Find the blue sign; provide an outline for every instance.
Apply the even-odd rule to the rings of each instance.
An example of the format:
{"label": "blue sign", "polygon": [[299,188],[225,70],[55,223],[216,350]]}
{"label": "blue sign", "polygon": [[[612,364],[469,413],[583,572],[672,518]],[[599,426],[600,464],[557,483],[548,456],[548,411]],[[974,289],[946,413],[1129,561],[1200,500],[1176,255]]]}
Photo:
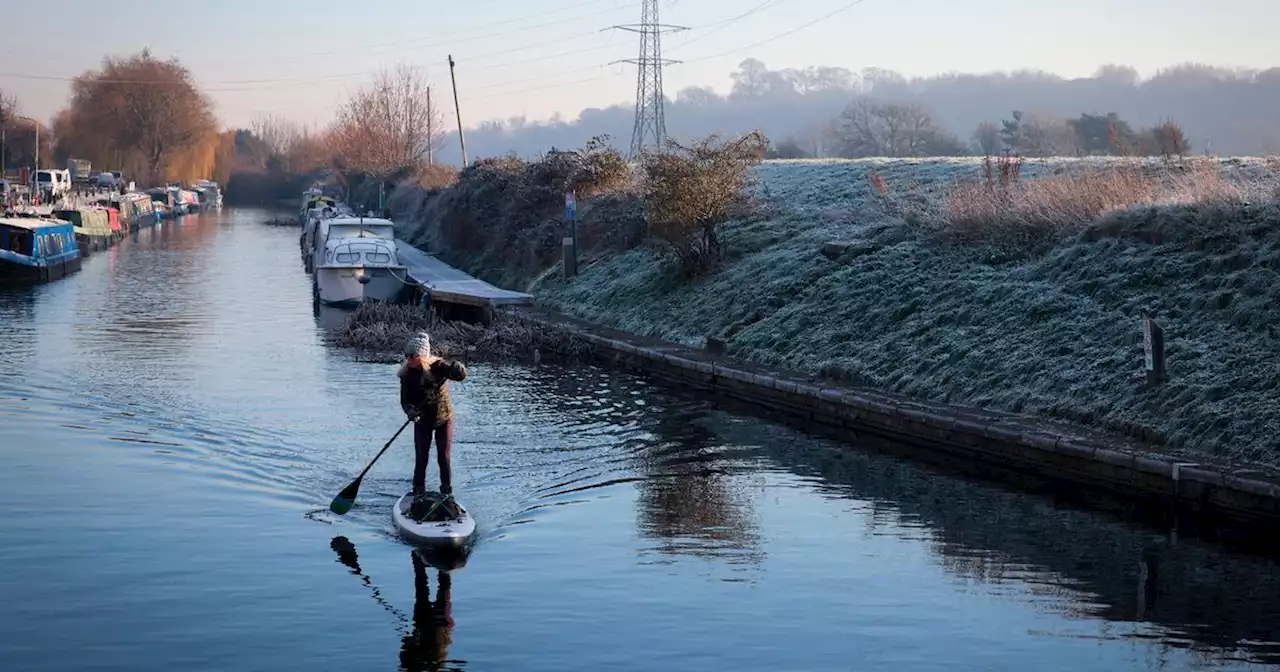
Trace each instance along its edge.
{"label": "blue sign", "polygon": [[571,221],[575,219],[576,215],[576,198],[574,192],[570,192],[565,195],[566,214],[566,218]]}

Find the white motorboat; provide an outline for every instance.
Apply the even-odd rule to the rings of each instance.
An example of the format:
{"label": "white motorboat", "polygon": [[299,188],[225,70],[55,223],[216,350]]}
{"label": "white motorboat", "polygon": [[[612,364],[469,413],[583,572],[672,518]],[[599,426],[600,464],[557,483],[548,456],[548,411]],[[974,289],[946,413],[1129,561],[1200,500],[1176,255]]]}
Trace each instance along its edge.
{"label": "white motorboat", "polygon": [[344,203],[339,202],[334,205],[317,204],[307,210],[300,239],[301,252],[305,268],[308,273],[313,272],[313,267],[320,256],[318,248],[322,248],[324,235],[322,221],[342,217],[354,217],[355,213],[349,206]]}
{"label": "white motorboat", "polygon": [[324,305],[352,307],[367,301],[396,302],[409,288],[406,267],[398,261],[395,241],[374,237],[347,237],[329,240],[325,245],[323,262],[316,266],[313,285],[314,298]]}
{"label": "white motorboat", "polygon": [[337,239],[354,237],[365,238],[376,238],[394,241],[395,235],[393,222],[388,219],[341,215],[331,218],[322,218],[317,221],[314,235],[311,244],[311,257],[308,270],[312,271],[324,263],[329,242]]}

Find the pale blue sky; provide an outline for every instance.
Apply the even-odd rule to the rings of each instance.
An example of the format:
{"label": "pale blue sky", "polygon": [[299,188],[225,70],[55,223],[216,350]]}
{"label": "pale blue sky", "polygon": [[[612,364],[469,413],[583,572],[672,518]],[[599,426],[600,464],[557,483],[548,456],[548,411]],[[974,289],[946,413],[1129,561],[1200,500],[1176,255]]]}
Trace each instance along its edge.
{"label": "pale blue sky", "polygon": [[[0,89],[18,95],[26,113],[46,120],[68,101],[69,78],[98,65],[105,54],[127,54],[148,46],[158,57],[178,56],[209,92],[224,126],[247,125],[256,114],[270,113],[312,123],[326,123],[343,94],[360,85],[372,71],[404,62],[427,66],[435,83],[448,93],[447,54],[455,57],[464,124],[523,115],[533,121],[559,112],[571,120],[581,109],[632,101],[635,88],[634,66],[608,63],[637,55],[638,35],[604,29],[613,24],[639,22],[640,0],[511,0],[331,2],[320,0],[221,0],[195,4],[156,0],[64,0],[54,21],[46,4],[8,2],[4,12],[6,58],[0,68]],[[666,68],[667,95],[691,84],[708,84],[723,92],[737,63],[750,56],[774,69],[820,65],[888,68],[911,75],[1037,68],[1069,76],[1086,76],[1106,62],[1133,65],[1143,76],[1184,61],[1261,68],[1277,65],[1273,27],[1280,22],[1279,0],[866,0],[812,26],[752,47],[851,4],[855,0],[662,0],[662,21],[694,29],[664,36],[665,55],[688,62]]]}

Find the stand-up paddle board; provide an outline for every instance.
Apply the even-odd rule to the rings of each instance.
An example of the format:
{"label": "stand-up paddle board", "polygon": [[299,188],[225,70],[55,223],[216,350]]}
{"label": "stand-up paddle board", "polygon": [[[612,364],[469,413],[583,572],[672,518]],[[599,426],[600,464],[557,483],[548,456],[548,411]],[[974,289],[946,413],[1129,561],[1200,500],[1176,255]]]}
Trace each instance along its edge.
{"label": "stand-up paddle board", "polygon": [[415,506],[415,496],[410,492],[398,499],[392,509],[392,520],[401,536],[416,544],[439,546],[463,546],[475,532],[476,524],[470,514],[452,499],[447,500],[439,492],[427,492],[420,496]]}

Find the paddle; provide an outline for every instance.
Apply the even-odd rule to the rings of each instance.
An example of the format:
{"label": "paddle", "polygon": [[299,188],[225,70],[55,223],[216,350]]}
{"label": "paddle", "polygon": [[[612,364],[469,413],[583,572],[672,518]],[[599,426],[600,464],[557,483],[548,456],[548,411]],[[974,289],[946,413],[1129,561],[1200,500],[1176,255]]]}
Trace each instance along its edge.
{"label": "paddle", "polygon": [[339,515],[343,515],[351,509],[357,496],[362,480],[373,465],[391,445],[399,435],[413,420],[410,417],[386,444],[366,467],[359,476],[338,494],[331,503],[330,510]]}

